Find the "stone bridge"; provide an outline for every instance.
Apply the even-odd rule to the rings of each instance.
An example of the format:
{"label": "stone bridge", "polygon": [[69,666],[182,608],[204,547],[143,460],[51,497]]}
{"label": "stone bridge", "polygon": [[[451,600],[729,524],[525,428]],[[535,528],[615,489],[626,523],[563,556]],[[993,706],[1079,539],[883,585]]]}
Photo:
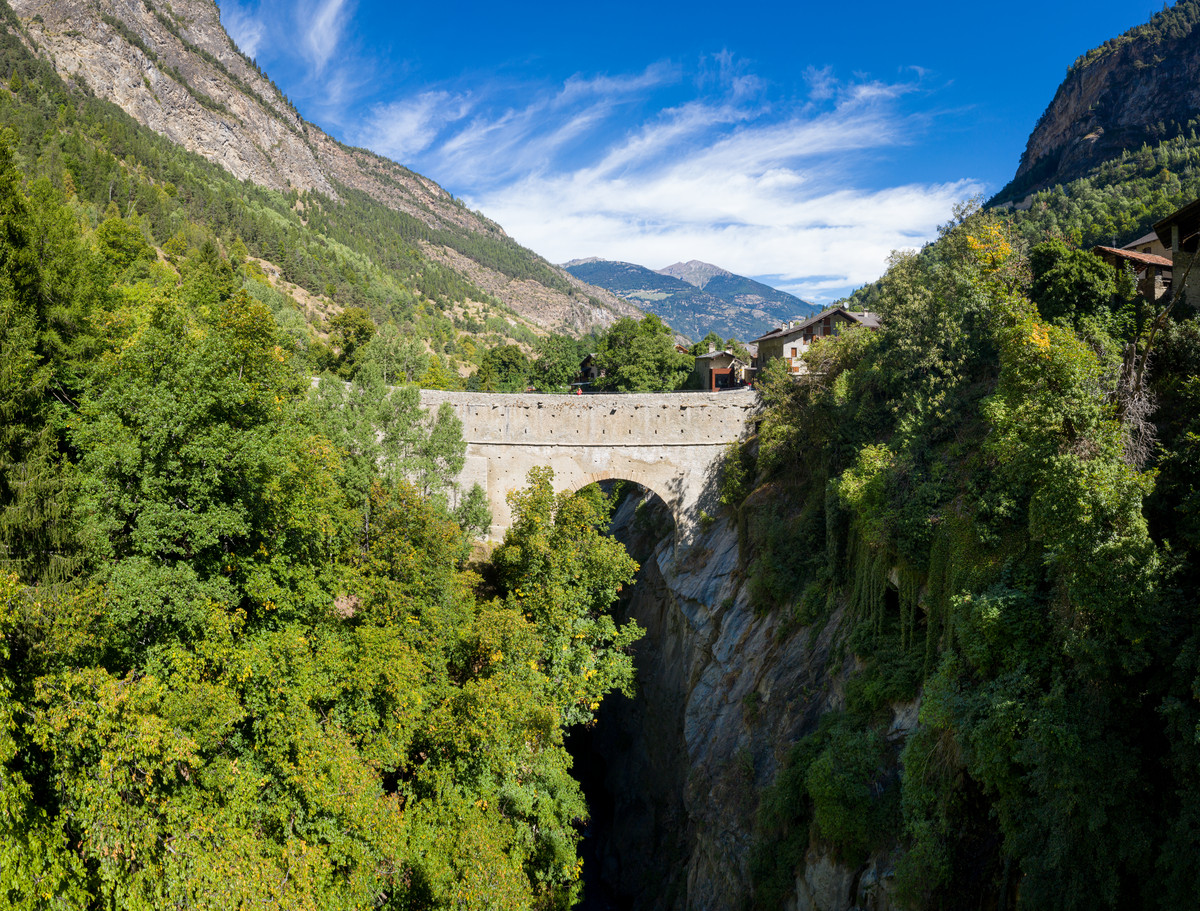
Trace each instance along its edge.
{"label": "stone bridge", "polygon": [[512,521],[505,494],[525,486],[530,467],[551,466],[556,491],[574,491],[593,482],[611,479],[631,480],[660,496],[675,518],[677,544],[689,543],[703,511],[716,513],[715,472],[727,444],[744,437],[757,406],[757,395],[750,390],[712,393],[558,395],[470,393],[421,390],[421,405],[434,410],[447,401],[460,417],[467,446],[465,465],[457,481],[464,492],[478,482],[487,494],[493,517],[490,537],[500,539]]}

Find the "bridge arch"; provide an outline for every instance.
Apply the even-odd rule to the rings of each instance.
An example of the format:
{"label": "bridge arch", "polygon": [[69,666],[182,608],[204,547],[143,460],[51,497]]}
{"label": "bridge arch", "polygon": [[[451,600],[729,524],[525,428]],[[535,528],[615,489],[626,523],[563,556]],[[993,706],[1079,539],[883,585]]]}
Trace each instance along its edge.
{"label": "bridge arch", "polygon": [[693,536],[701,515],[713,493],[714,473],[727,444],[744,437],[758,400],[751,390],[713,393],[563,395],[466,393],[422,390],[422,406],[434,409],[447,402],[461,419],[468,452],[458,482],[464,490],[478,482],[485,491],[494,517],[489,537],[499,540],[512,522],[506,494],[525,485],[529,468],[548,465],[555,471],[555,491],[576,490],[598,480],[623,479],[636,483],[660,496],[675,518],[677,543],[687,544]]}

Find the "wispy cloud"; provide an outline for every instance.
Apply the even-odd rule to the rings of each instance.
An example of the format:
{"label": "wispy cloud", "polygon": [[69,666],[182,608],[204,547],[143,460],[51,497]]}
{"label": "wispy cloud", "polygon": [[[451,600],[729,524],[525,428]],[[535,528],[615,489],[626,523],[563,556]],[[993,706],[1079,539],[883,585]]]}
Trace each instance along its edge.
{"label": "wispy cloud", "polygon": [[249,57],[255,58],[266,37],[266,26],[263,21],[233,0],[226,0],[220,7],[221,20],[227,31],[239,49]]}
{"label": "wispy cloud", "polygon": [[430,147],[448,125],[461,121],[470,111],[470,96],[452,94],[445,91],[431,91],[422,93],[412,98],[376,106],[372,111],[369,121],[361,130],[356,141],[398,161],[405,161]]}
{"label": "wispy cloud", "polygon": [[305,110],[307,116],[331,129],[344,128],[351,112],[357,109],[366,86],[376,85],[379,62],[363,52],[361,37],[355,30],[356,0],[221,0],[220,11],[222,23],[241,50],[266,65],[287,88],[288,96]]}
{"label": "wispy cloud", "polygon": [[320,0],[316,3],[308,5],[303,15],[307,21],[304,28],[302,44],[307,58],[319,74],[323,71],[342,39],[346,24],[352,11],[352,4],[347,0]]}
{"label": "wispy cloud", "polygon": [[590,254],[658,266],[698,257],[821,301],[879,276],[892,249],[920,246],[947,218],[954,203],[983,189],[970,178],[926,185],[883,177],[887,161],[928,139],[935,124],[953,117],[931,112],[935,76],[914,65],[886,80],[862,73],[846,79],[831,68],[808,68],[790,90],[761,77],[749,61],[725,49],[691,61],[663,60],[633,71],[579,73],[556,82],[529,77],[527,62],[511,70],[476,72],[389,97],[379,90],[407,66],[402,59],[378,60],[369,56],[353,22],[355,0],[222,0],[221,17],[238,45],[250,56],[288,46],[296,75],[287,88],[309,115],[357,145],[369,147],[426,173],[501,223],[518,240],[557,262]]}
{"label": "wispy cloud", "polygon": [[593,255],[659,267],[678,260],[700,258],[747,275],[770,278],[779,286],[813,299],[826,299],[879,276],[892,249],[916,247],[933,236],[956,202],[981,190],[979,182],[966,178],[946,183],[889,186],[872,177],[873,163],[928,130],[929,115],[904,101],[925,92],[921,71],[890,83],[864,78],[841,82],[830,69],[807,71],[805,97],[782,99],[743,62],[724,52],[701,60],[689,77],[682,66],[664,62],[629,75],[576,76],[557,85],[438,86],[374,108],[351,133],[352,140],[407,163],[445,184],[500,223],[521,242],[555,261]]}

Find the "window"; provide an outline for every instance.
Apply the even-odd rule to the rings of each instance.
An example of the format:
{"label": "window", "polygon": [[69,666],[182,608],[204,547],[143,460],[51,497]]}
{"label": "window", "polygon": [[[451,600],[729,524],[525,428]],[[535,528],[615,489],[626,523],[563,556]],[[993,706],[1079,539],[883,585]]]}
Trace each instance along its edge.
{"label": "window", "polygon": [[791,349],[791,354],[790,356],[794,358],[798,356],[798,349],[794,347],[792,348]]}

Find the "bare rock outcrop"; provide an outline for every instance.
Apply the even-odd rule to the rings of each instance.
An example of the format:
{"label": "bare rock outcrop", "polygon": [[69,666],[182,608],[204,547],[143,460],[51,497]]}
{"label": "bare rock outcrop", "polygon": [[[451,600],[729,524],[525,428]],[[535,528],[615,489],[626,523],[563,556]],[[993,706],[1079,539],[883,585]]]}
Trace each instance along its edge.
{"label": "bare rock outcrop", "polygon": [[[751,903],[750,857],[759,795],[775,778],[793,743],[816,728],[822,714],[844,707],[844,683],[854,669],[852,660],[842,665],[834,645],[844,616],[839,608],[820,630],[780,631],[778,614],[754,612],[741,564],[736,528],[719,518],[684,555],[676,554],[668,536],[647,555],[648,534],[638,531],[633,501],[626,501],[613,524],[643,562],[642,574],[624,611],[647,631],[635,648],[638,693],[635,699],[610,698],[604,705],[591,745],[606,761],[608,794],[613,797],[612,830],[598,852],[605,882],[630,906],[641,911],[740,911]],[[814,845],[788,906],[795,911],[848,911],[852,908],[890,911],[894,857],[881,851],[860,867],[848,868]],[[902,736],[916,724],[916,704],[896,706],[895,735]]]}
{"label": "bare rock outcrop", "polygon": [[1070,70],[1030,136],[1014,180],[995,198],[997,202],[1018,201],[1032,192],[1079,178],[1095,167],[1145,143],[1154,144],[1180,134],[1200,112],[1200,28],[1170,21],[1173,14],[1165,11],[1146,26],[1135,29],[1080,58]]}

